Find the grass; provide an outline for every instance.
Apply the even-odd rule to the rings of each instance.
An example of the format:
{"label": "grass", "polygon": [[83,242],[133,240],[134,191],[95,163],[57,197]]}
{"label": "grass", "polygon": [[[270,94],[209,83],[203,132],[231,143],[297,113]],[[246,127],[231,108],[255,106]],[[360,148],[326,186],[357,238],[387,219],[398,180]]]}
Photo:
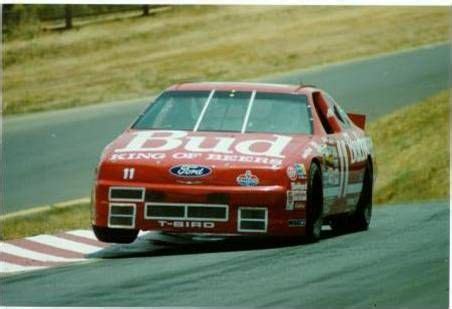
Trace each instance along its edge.
{"label": "grass", "polygon": [[[416,201],[447,198],[449,191],[449,132],[448,128],[449,106],[449,94],[447,90],[418,104],[401,109],[370,124],[367,131],[372,136],[377,157],[378,171],[374,200],[375,204]],[[90,227],[90,204],[83,204],[75,207],[52,210],[44,213],[4,220],[2,224],[1,235],[2,239],[14,239],[42,233],[54,233],[67,230]]]}
{"label": "grass", "polygon": [[9,218],[1,221],[1,226],[0,236],[2,240],[15,239],[46,233],[53,234],[64,231],[76,229],[86,229],[91,227],[91,217],[90,204],[79,204],[81,205],[63,208],[55,208],[51,210],[35,214],[13,218]]}
{"label": "grass", "polygon": [[95,24],[64,32],[41,33],[32,39],[8,39],[4,42],[3,55],[3,113],[11,114],[70,107],[109,101],[131,99],[151,95],[174,83],[189,80],[242,80],[321,64],[448,40],[448,9],[439,7],[392,7],[228,6],[178,6],[151,17],[119,20]]}
{"label": "grass", "polygon": [[377,158],[378,170],[374,201],[376,204],[437,199],[447,199],[449,195],[449,162],[450,158],[449,147],[449,91],[445,91],[419,104],[401,109],[370,124],[368,131],[373,140]]}

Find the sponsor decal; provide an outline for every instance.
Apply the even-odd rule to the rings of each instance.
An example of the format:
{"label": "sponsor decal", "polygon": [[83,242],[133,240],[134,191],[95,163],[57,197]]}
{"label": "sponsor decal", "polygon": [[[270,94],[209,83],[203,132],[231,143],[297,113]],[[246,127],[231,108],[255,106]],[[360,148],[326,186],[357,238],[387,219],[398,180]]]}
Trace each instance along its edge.
{"label": "sponsor decal", "polygon": [[288,220],[288,226],[291,227],[303,227],[305,224],[305,220],[303,219],[292,219]]}
{"label": "sponsor decal", "polygon": [[[307,199],[307,192],[306,188],[301,190],[287,190],[286,195],[287,195],[286,204],[286,210],[293,210],[295,207],[295,203],[298,202],[305,202]],[[305,206],[298,205],[301,208]]]}
{"label": "sponsor decal", "polygon": [[326,167],[324,173],[323,178],[325,185],[325,187],[332,186],[338,186],[339,184],[340,175],[339,174],[339,169],[330,167]]}
{"label": "sponsor decal", "polygon": [[306,171],[305,167],[303,163],[297,163],[296,165],[295,163],[295,168],[298,178],[303,179],[305,179],[307,175],[306,176]]}
{"label": "sponsor decal", "polygon": [[180,177],[204,177],[210,175],[212,171],[212,169],[208,167],[197,165],[191,165],[185,164],[183,165],[178,165],[171,167],[169,171],[173,175]]}
{"label": "sponsor decal", "polygon": [[304,159],[306,159],[312,152],[313,151],[311,147],[306,148],[303,152],[302,157]]}
{"label": "sponsor decal", "polygon": [[239,175],[236,179],[237,183],[241,186],[257,186],[259,183],[259,178],[256,176],[252,174],[250,170],[245,170],[247,171],[243,174]]}
{"label": "sponsor decal", "polygon": [[190,221],[173,221],[159,220],[157,221],[161,227],[165,227],[184,228],[194,228],[211,229],[215,227],[215,223],[214,222],[210,222]]}
{"label": "sponsor decal", "polygon": [[293,181],[297,179],[297,172],[294,167],[290,166],[288,168],[287,166],[286,172],[289,179]]}
{"label": "sponsor decal", "polygon": [[303,183],[304,184],[300,183],[292,182],[291,185],[291,190],[306,190],[307,188],[307,184]]}
{"label": "sponsor decal", "polygon": [[324,144],[320,145],[314,141],[311,141],[310,144],[317,152],[322,153],[323,153],[325,149],[325,145]]}
{"label": "sponsor decal", "polygon": [[364,137],[363,139],[359,137],[355,134],[354,138],[350,137],[351,136],[346,133],[343,134],[344,140],[345,144],[346,143],[350,150],[350,160],[352,164],[356,162],[359,162],[367,160],[367,157],[370,152],[369,147],[371,143],[369,138]]}
{"label": "sponsor decal", "polygon": [[261,156],[279,158],[285,158],[283,152],[287,146],[292,141],[292,137],[274,134],[271,139],[254,139],[237,141],[237,139],[232,137],[221,137],[209,138],[205,136],[189,136],[187,131],[173,131],[161,130],[159,131],[137,131],[133,133],[133,138],[122,148],[116,149],[114,153],[147,152],[163,152],[172,151],[178,149],[183,149],[187,152],[208,153],[233,154],[235,152],[242,155]]}
{"label": "sponsor decal", "polygon": [[292,193],[292,197],[294,202],[301,201],[306,201],[307,197],[307,191],[305,190],[293,190]]}
{"label": "sponsor decal", "polygon": [[306,205],[306,202],[299,201],[295,201],[294,204],[294,209],[304,209]]}
{"label": "sponsor decal", "polygon": [[338,152],[336,145],[327,145],[324,150],[323,155],[324,163],[329,166],[331,166],[338,167],[339,163]]}
{"label": "sponsor decal", "polygon": [[294,208],[294,202],[293,198],[292,191],[288,190],[286,193],[287,196],[286,201],[286,210],[293,210]]}

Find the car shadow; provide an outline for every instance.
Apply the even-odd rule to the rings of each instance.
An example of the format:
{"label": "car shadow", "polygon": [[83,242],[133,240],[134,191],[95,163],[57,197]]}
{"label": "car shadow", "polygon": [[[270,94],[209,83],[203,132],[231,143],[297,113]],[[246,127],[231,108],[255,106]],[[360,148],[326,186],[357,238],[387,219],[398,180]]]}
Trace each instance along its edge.
{"label": "car shadow", "polygon": [[[216,238],[192,239],[182,236],[172,235],[156,232],[152,232],[142,235],[134,242],[130,244],[113,244],[93,253],[86,255],[86,258],[109,259],[128,258],[178,255],[227,252],[257,250],[262,250],[304,245],[304,246],[315,245],[315,243],[308,243],[299,238],[265,237],[248,237],[226,238],[222,239]],[[339,235],[331,230],[322,230],[321,241],[337,236]]]}

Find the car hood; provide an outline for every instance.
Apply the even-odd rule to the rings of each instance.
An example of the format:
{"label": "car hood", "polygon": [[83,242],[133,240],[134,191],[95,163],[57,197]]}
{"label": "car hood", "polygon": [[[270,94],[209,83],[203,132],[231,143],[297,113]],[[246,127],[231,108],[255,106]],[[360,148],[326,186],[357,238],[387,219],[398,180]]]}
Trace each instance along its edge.
{"label": "car hood", "polygon": [[[128,130],[104,149],[100,169],[99,178],[111,180],[129,180],[146,183],[175,183],[229,185],[233,184],[248,185],[273,185],[287,182],[286,170],[288,166],[302,162],[301,154],[305,145],[311,140],[311,135],[288,135],[255,133],[203,132],[156,130]],[[132,177],[126,174],[125,169],[134,168]]]}

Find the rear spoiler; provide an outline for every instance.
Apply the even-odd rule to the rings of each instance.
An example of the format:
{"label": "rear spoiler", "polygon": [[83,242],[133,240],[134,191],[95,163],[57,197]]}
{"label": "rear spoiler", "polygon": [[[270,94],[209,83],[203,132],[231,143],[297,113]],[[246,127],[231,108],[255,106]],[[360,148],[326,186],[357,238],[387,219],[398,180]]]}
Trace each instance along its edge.
{"label": "rear spoiler", "polygon": [[347,113],[348,116],[352,121],[355,125],[364,130],[365,130],[365,128],[366,116],[361,114]]}

